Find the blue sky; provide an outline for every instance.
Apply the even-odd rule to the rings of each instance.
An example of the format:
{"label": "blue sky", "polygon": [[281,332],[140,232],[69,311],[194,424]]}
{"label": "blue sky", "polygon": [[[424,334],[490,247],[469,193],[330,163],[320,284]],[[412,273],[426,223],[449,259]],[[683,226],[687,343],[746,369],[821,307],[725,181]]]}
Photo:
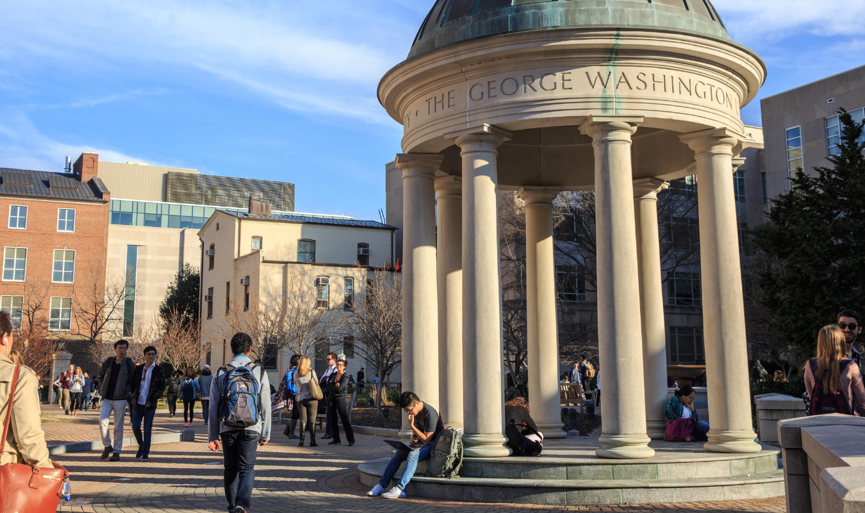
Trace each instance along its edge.
{"label": "blue sky", "polygon": [[[0,167],[61,171],[66,154],[76,158],[83,151],[99,151],[102,161],[135,161],[197,169],[204,173],[286,181],[297,184],[297,210],[378,219],[377,210],[385,207],[384,164],[398,152],[402,128],[387,117],[374,96],[379,78],[402,59],[433,0],[321,0],[255,1],[79,0],[75,2],[3,0],[4,31],[0,32]],[[770,70],[761,98],[865,64],[865,0],[714,0],[734,39],[761,54]],[[759,98],[742,111],[745,123],[760,125]]]}

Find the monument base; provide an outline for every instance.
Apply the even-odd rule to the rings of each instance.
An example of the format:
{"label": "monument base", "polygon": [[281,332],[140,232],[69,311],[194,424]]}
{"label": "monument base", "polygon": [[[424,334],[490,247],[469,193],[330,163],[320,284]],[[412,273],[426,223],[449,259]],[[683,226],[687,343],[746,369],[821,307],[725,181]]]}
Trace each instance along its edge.
{"label": "monument base", "polygon": [[[594,456],[599,444],[597,438],[546,441],[542,457],[466,458],[458,479],[441,479],[424,477],[426,462],[421,463],[406,492],[410,496],[483,503],[510,503],[573,506],[583,506],[724,501],[778,497],[784,495],[784,478],[778,464],[779,451],[766,446],[762,452],[749,454],[729,454],[705,453],[700,443],[681,443],[651,442],[656,455],[649,459],[619,460],[602,459]],[[389,459],[378,459],[359,465],[361,481],[371,488],[378,483]]]}

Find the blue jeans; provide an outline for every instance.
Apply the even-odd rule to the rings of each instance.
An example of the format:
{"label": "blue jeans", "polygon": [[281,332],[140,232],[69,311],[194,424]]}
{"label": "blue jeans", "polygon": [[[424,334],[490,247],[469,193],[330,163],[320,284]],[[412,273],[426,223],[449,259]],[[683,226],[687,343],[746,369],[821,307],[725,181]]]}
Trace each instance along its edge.
{"label": "blue jeans", "polygon": [[238,430],[221,433],[224,457],[224,481],[225,495],[228,502],[228,511],[233,512],[234,508],[240,506],[248,510],[251,508],[251,496],[254,485],[256,456],[260,435],[253,431]]}
{"label": "blue jeans", "polygon": [[407,462],[402,477],[397,485],[401,490],[405,490],[416,471],[419,462],[429,459],[433,448],[433,444],[429,444],[418,450],[408,452],[403,450],[399,450],[394,454],[385,470],[379,483],[384,488],[388,488],[392,480],[403,461]]}
{"label": "blue jeans", "polygon": [[92,394],[88,392],[83,394],[83,408],[86,410],[90,408],[91,395]]}
{"label": "blue jeans", "polygon": [[708,441],[707,435],[710,429],[709,423],[704,421],[697,421],[695,428],[695,437],[697,441]]}
{"label": "blue jeans", "polygon": [[[134,404],[131,413],[131,419],[132,429],[139,446],[139,450],[142,457],[149,457],[149,453],[151,445],[152,425],[156,410],[145,410],[145,405]],[[143,434],[141,429],[142,419],[144,422],[144,429]]]}

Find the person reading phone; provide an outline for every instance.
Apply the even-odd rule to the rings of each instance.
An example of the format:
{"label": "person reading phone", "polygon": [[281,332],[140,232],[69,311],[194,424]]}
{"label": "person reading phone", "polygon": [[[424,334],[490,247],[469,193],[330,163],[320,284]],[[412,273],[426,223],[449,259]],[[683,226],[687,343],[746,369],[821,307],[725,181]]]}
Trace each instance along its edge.
{"label": "person reading phone", "polygon": [[[408,415],[408,423],[412,431],[412,436],[408,446],[413,450],[397,449],[384,472],[380,481],[374,488],[367,493],[368,496],[381,496],[388,499],[397,499],[406,497],[405,490],[416,471],[418,463],[430,458],[436,437],[445,428],[438,413],[432,406],[423,402],[416,394],[407,391],[400,394],[399,405]],[[397,485],[386,491],[403,461],[407,463],[400,480]]]}

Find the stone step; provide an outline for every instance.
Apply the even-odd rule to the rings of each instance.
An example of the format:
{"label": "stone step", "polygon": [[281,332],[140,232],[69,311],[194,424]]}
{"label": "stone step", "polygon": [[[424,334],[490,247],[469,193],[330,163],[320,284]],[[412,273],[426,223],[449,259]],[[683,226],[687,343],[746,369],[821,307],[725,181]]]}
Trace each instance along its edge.
{"label": "stone step", "polygon": [[[508,503],[571,506],[583,506],[724,501],[779,497],[784,495],[784,473],[776,467],[774,471],[752,475],[719,477],[690,477],[655,479],[520,479],[483,477],[462,477],[458,479],[442,479],[423,477],[420,471],[413,478],[407,491],[410,496],[484,503]],[[359,465],[361,481],[370,488],[377,484],[389,459],[384,458]]]}

